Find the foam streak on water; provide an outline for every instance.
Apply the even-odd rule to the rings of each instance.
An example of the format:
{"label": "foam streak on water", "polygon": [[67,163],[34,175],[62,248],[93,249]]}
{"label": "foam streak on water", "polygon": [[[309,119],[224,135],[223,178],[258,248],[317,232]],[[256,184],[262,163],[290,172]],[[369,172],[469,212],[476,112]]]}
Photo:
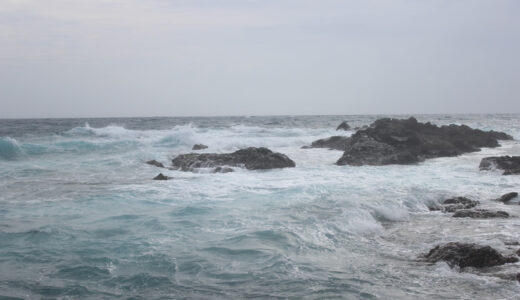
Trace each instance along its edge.
{"label": "foam streak on water", "polygon": [[[520,292],[520,284],[494,276],[519,272],[517,263],[489,270],[460,272],[442,264],[428,265],[417,261],[417,257],[439,243],[450,241],[476,242],[492,246],[507,254],[513,253],[519,246],[507,246],[507,242],[520,241],[520,205],[504,205],[490,200],[507,192],[520,190],[520,177],[501,176],[499,171],[478,171],[479,159],[493,155],[520,155],[520,115],[425,115],[416,118],[438,124],[464,124],[485,130],[501,130],[513,135],[516,140],[501,142],[502,147],[450,158],[441,158],[410,166],[356,167],[333,165],[342,152],[323,149],[300,149],[314,140],[334,135],[349,135],[353,132],[335,132],[335,127],[344,119],[354,127],[369,124],[381,116],[351,116],[91,119],[33,120],[0,120],[0,295],[21,298],[61,297],[103,299],[139,296],[147,299],[162,298],[226,299],[251,297],[268,298],[454,299],[482,299],[515,298]],[[297,168],[265,171],[238,171],[226,174],[187,173],[159,169],[143,163],[154,158],[166,164],[177,154],[188,152],[196,142],[209,145],[203,152],[229,152],[247,146],[263,146],[286,154],[296,162]],[[481,201],[484,208],[505,210],[515,217],[508,219],[473,220],[452,218],[439,212],[429,212],[426,206],[452,196],[467,196]],[[165,182],[150,180],[160,172],[175,178]]]}

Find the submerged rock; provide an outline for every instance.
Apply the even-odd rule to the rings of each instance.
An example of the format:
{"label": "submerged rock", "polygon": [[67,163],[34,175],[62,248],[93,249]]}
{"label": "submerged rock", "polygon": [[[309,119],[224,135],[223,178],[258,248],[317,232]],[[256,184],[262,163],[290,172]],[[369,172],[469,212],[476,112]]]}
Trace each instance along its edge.
{"label": "submerged rock", "polygon": [[458,210],[465,209],[469,209],[474,207],[478,205],[480,203],[477,201],[475,201],[465,197],[453,197],[455,198],[450,198],[443,201],[441,205],[437,206],[433,206],[429,207],[431,211],[432,210],[440,210],[444,212],[454,212]]}
{"label": "submerged rock", "polygon": [[206,149],[209,147],[203,144],[195,144],[192,148],[192,150],[201,150]]}
{"label": "submerged rock", "polygon": [[504,170],[503,175],[509,175],[520,174],[520,156],[501,156],[497,157],[487,157],[482,159],[479,166],[479,170],[488,170],[497,169]]}
{"label": "submerged rock", "polygon": [[344,151],[347,145],[348,140],[349,142],[349,137],[343,136],[333,136],[331,137],[317,140],[313,142],[310,146],[306,146],[302,147],[303,149],[312,148],[325,148]]}
{"label": "submerged rock", "polygon": [[157,167],[164,168],[166,167],[161,163],[155,160],[149,160],[151,161],[147,161],[146,164],[152,165]]}
{"label": "submerged rock", "polygon": [[335,164],[342,165],[373,165],[406,164],[417,163],[429,158],[454,156],[469,152],[479,151],[483,147],[498,147],[498,139],[513,139],[505,133],[492,131],[487,132],[469,127],[465,125],[447,125],[439,127],[430,123],[419,123],[414,117],[407,119],[394,119],[386,118],[377,120],[366,129],[358,131],[350,137],[335,137],[315,141],[310,147],[325,147],[344,151],[343,155]]}
{"label": "submerged rock", "polygon": [[344,130],[346,131],[350,129],[352,127],[345,121],[344,121],[335,129],[338,130]]}
{"label": "submerged rock", "polygon": [[295,163],[285,155],[280,153],[276,153],[266,148],[262,147],[260,148],[251,147],[239,150],[232,153],[219,154],[211,153],[196,154],[198,153],[181,154],[171,161],[174,169],[178,169],[184,171],[190,171],[199,168],[212,168],[225,166],[244,167],[249,170],[295,167]]}
{"label": "submerged rock", "polygon": [[441,261],[445,261],[452,267],[457,266],[461,268],[468,267],[475,267],[479,268],[484,267],[489,267],[517,262],[519,258],[513,257],[506,257],[490,246],[485,246],[469,243],[464,243],[452,242],[443,245],[439,245],[429,251],[429,253],[424,257],[427,262],[435,263]]}
{"label": "submerged rock", "polygon": [[370,126],[364,125],[360,127],[356,127],[353,129],[357,131],[358,130],[363,130],[368,128]]}
{"label": "submerged rock", "polygon": [[495,200],[505,203],[506,203],[515,198],[518,197],[518,193],[516,192],[511,192],[503,195],[499,198]]}
{"label": "submerged rock", "polygon": [[458,210],[454,213],[453,217],[466,218],[477,218],[481,219],[492,218],[509,218],[509,214],[507,212],[503,211],[494,211],[478,209],[479,210]]}
{"label": "submerged rock", "polygon": [[167,176],[164,175],[164,174],[160,173],[160,174],[153,178],[153,180],[169,180],[174,178]]}
{"label": "submerged rock", "polygon": [[227,167],[218,167],[213,170],[213,173],[226,173],[233,172],[235,171],[231,168]]}

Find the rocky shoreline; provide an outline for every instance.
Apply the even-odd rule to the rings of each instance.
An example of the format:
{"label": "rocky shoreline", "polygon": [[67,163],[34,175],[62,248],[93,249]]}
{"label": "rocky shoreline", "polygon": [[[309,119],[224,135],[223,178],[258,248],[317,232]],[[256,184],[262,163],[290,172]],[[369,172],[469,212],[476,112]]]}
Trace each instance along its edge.
{"label": "rocky shoreline", "polygon": [[392,119],[388,118],[380,119],[371,124],[368,128],[359,130],[350,137],[342,136],[335,136],[325,139],[314,141],[308,148],[326,148],[344,151],[343,155],[335,164],[340,165],[351,165],[355,166],[370,165],[409,164],[418,163],[430,158],[455,156],[466,153],[478,151],[484,147],[499,147],[498,140],[512,140],[511,136],[503,132],[489,131],[484,131],[477,129],[473,129],[465,125],[445,125],[439,127],[430,123],[421,123],[412,117],[408,119]]}
{"label": "rocky shoreline", "polygon": [[[484,147],[500,147],[499,140],[512,140],[511,136],[502,132],[473,129],[465,125],[451,125],[437,126],[430,123],[420,123],[414,117],[407,119],[379,119],[367,127],[363,127],[350,136],[335,136],[314,141],[311,145],[301,148],[325,148],[343,151],[343,155],[335,164],[357,166],[368,165],[415,164],[431,158],[456,156],[466,153],[479,151]],[[230,153],[190,153],[177,155],[168,167],[154,159],[145,163],[156,167],[187,172],[196,172],[204,168],[212,169],[211,173],[224,173],[233,172],[235,168],[243,168],[247,170],[264,170],[295,167],[296,163],[284,154],[274,152],[266,148],[249,147]],[[504,255],[490,246],[459,242],[451,242],[435,246],[427,254],[418,256],[420,260],[430,263],[445,261],[449,266],[463,269],[467,267],[483,268],[518,262],[519,249],[516,254]],[[482,219],[515,217],[504,211],[475,208],[482,202],[463,197],[453,197],[428,207],[432,211],[439,211],[449,214],[454,218]],[[520,155],[483,158],[478,169],[483,170],[500,169],[506,175],[520,174]],[[518,197],[518,193],[511,192],[493,200],[507,204],[512,204],[512,200]],[[335,129],[347,131],[351,128],[345,121]],[[173,178],[160,173],[154,180],[168,180]],[[209,148],[205,145],[197,144],[191,149],[196,151]],[[520,281],[520,272],[507,277]]]}

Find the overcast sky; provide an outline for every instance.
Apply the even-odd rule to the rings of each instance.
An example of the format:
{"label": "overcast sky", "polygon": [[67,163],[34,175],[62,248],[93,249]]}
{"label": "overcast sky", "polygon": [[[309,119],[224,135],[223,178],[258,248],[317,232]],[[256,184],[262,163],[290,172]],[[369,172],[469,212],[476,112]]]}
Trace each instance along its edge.
{"label": "overcast sky", "polygon": [[379,1],[231,0],[0,0],[0,118],[37,117],[174,116],[239,115],[422,113],[520,113],[520,1],[482,0],[383,0]]}

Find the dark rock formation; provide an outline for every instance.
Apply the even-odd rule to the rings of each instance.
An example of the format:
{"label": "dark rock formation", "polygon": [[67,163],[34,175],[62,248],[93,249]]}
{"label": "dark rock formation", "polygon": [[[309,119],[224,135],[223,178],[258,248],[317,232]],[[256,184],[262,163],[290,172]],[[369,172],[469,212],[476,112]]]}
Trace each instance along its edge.
{"label": "dark rock formation", "polygon": [[209,147],[203,144],[195,144],[192,148],[192,150],[199,150],[206,149]]}
{"label": "dark rock formation", "polygon": [[479,166],[480,170],[488,170],[497,169],[504,170],[503,175],[509,175],[520,174],[520,156],[502,156],[498,157],[487,157],[482,159]]}
{"label": "dark rock formation", "polygon": [[499,198],[495,200],[505,203],[506,203],[515,198],[518,197],[518,193],[516,192],[511,192],[503,195]]}
{"label": "dark rock formation", "polygon": [[151,160],[146,162],[147,164],[162,168],[165,168],[165,166],[161,163],[155,160]]}
{"label": "dark rock formation", "polygon": [[295,167],[295,163],[285,155],[280,153],[275,153],[268,149],[263,147],[260,148],[251,147],[239,150],[232,153],[219,154],[211,153],[198,154],[196,153],[183,154],[178,156],[171,162],[174,169],[178,169],[184,171],[191,171],[198,168],[213,168],[221,166],[227,166],[244,167],[249,170]]}
{"label": "dark rock formation", "polygon": [[235,171],[231,168],[227,167],[218,167],[213,170],[213,173],[226,173],[233,172]]}
{"label": "dark rock formation", "polygon": [[366,125],[364,125],[360,127],[356,127],[353,129],[357,131],[358,130],[363,130],[368,128],[368,126]]}
{"label": "dark rock formation", "polygon": [[435,263],[441,261],[447,262],[451,267],[458,266],[462,268],[467,267],[489,267],[517,262],[519,258],[513,257],[505,257],[492,247],[466,243],[451,242],[443,245],[439,245],[429,251],[429,253],[424,257],[427,262]]}
{"label": "dark rock formation", "polygon": [[338,130],[344,130],[346,131],[350,129],[351,128],[349,124],[345,121],[344,121],[335,129]]}
{"label": "dark rock formation", "polygon": [[419,123],[414,117],[407,119],[394,119],[386,118],[377,120],[366,129],[358,131],[350,137],[335,137],[315,141],[311,147],[326,147],[345,151],[342,157],[337,161],[337,165],[373,165],[406,164],[417,163],[429,158],[455,156],[464,153],[478,151],[483,147],[495,147],[499,146],[497,139],[512,139],[512,137],[504,133],[491,131],[486,132],[463,125],[449,125],[439,127],[430,123]]}
{"label": "dark rock formation", "polygon": [[442,205],[436,206],[430,206],[429,209],[432,210],[440,210],[444,212],[454,212],[458,210],[465,209],[469,209],[474,207],[478,205],[479,203],[480,202],[469,199],[465,197],[454,197],[456,198],[451,198],[447,199],[442,202]]}
{"label": "dark rock formation", "polygon": [[507,212],[503,211],[494,211],[478,209],[476,210],[458,210],[454,213],[453,217],[466,218],[477,218],[481,219],[492,218],[508,218],[509,214]]}
{"label": "dark rock formation", "polygon": [[317,140],[313,142],[310,146],[305,146],[301,148],[325,148],[344,151],[349,140],[349,137],[343,136],[333,136],[331,137]]}
{"label": "dark rock formation", "polygon": [[167,176],[166,176],[161,173],[160,174],[153,178],[153,180],[169,180],[174,178]]}

